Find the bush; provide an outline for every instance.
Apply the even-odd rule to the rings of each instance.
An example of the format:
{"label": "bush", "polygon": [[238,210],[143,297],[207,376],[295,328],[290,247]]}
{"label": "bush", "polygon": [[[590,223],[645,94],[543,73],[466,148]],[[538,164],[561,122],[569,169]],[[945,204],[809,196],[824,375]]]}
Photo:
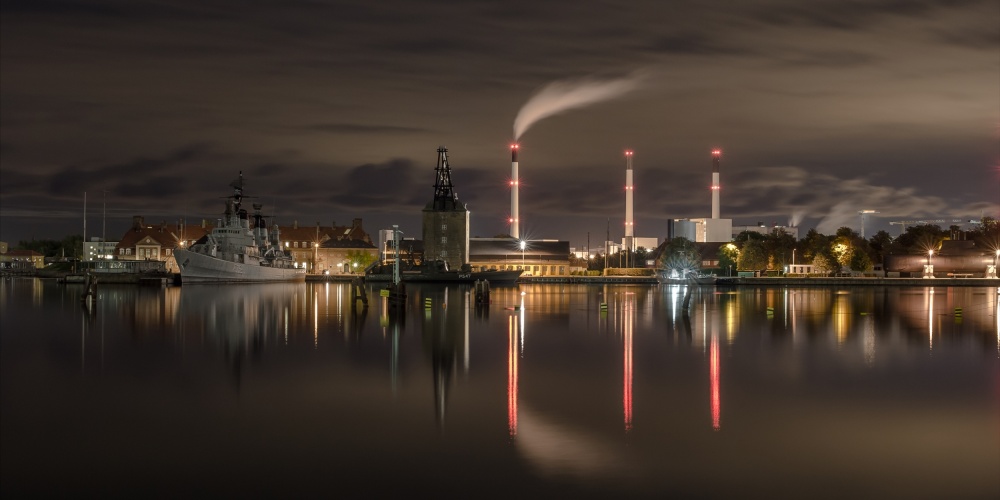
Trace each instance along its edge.
{"label": "bush", "polygon": [[653,269],[647,268],[607,268],[605,275],[608,276],[653,276]]}

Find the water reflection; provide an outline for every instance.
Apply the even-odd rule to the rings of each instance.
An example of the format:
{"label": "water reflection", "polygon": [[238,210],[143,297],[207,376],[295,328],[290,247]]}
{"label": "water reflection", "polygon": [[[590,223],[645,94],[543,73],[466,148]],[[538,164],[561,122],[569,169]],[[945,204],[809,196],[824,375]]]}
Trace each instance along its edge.
{"label": "water reflection", "polygon": [[[47,477],[51,450],[99,463],[89,472],[161,470],[156,463],[120,461],[138,440],[176,462],[204,443],[208,460],[229,478],[261,465],[274,473],[274,485],[309,484],[308,473],[294,473],[276,457],[294,456],[336,465],[339,480],[361,490],[389,482],[356,479],[371,470],[404,484],[453,484],[455,476],[470,484],[545,484],[560,493],[567,486],[587,489],[605,479],[604,497],[640,491],[733,497],[745,487],[766,488],[780,475],[798,496],[808,496],[814,479],[835,469],[849,487],[841,497],[874,489],[884,477],[920,495],[925,481],[939,481],[933,491],[992,497],[996,469],[997,361],[1000,357],[1000,296],[996,287],[714,288],[553,285],[495,288],[489,306],[472,305],[469,286],[412,286],[401,312],[390,315],[385,302],[370,300],[374,322],[352,300],[349,286],[336,283],[172,288],[100,287],[96,312],[88,316],[79,308],[79,288],[27,280],[14,283],[0,282],[0,330],[2,334],[5,468],[31,464],[38,477]],[[108,435],[126,444],[105,449],[91,445]],[[53,468],[64,475],[77,464],[73,458]],[[725,489],[718,478],[738,478],[739,488]],[[162,436],[144,429],[180,429]],[[165,474],[154,476],[158,485],[170,482]],[[309,494],[329,485],[316,483]]]}

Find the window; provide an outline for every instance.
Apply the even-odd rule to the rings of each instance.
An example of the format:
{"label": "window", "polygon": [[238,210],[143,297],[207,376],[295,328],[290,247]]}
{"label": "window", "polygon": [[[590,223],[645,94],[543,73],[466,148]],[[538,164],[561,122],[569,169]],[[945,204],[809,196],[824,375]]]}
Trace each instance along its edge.
{"label": "window", "polygon": [[447,229],[447,225],[446,223],[442,223],[441,228],[442,231],[446,231]]}
{"label": "window", "polygon": [[442,236],[441,239],[441,243],[442,245],[446,245],[447,243],[447,238],[446,236]]}

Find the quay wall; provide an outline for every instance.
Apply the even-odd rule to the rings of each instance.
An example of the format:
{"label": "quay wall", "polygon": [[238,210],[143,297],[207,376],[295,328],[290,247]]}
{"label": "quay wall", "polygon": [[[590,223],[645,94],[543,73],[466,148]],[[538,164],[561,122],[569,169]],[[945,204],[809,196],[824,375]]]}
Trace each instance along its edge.
{"label": "quay wall", "polygon": [[[903,278],[855,277],[798,277],[794,278],[782,277],[751,277],[737,278],[721,278],[714,286],[1000,286],[1000,278]],[[518,283],[569,283],[592,284],[620,284],[653,285],[657,284],[656,279],[651,277],[601,276],[523,276],[518,279]]]}

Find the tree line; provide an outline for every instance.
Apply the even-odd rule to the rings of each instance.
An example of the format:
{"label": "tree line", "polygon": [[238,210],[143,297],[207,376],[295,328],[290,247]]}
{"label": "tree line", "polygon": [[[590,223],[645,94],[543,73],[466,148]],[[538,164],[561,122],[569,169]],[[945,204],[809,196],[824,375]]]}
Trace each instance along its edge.
{"label": "tree line", "polygon": [[48,239],[32,240],[22,240],[12,249],[29,250],[34,251],[42,255],[47,258],[56,258],[79,259],[82,257],[83,249],[83,239],[82,235],[71,235],[59,240]]}
{"label": "tree line", "polygon": [[[955,225],[945,228],[932,224],[909,225],[900,236],[894,238],[882,229],[866,240],[851,228],[841,227],[832,235],[824,235],[812,228],[799,240],[780,228],[766,234],[750,231],[741,232],[732,242],[721,246],[718,253],[719,263],[717,267],[720,272],[783,270],[788,264],[805,264],[814,266],[814,272],[821,273],[837,272],[843,269],[859,272],[871,272],[876,264],[883,264],[886,255],[916,255],[938,250],[944,240],[973,240],[977,247],[993,252],[1000,248],[1000,226],[995,218],[983,217],[973,229],[965,230]],[[701,268],[702,257],[697,245],[683,238],[675,238],[664,246],[657,262],[658,268],[697,270]]]}

